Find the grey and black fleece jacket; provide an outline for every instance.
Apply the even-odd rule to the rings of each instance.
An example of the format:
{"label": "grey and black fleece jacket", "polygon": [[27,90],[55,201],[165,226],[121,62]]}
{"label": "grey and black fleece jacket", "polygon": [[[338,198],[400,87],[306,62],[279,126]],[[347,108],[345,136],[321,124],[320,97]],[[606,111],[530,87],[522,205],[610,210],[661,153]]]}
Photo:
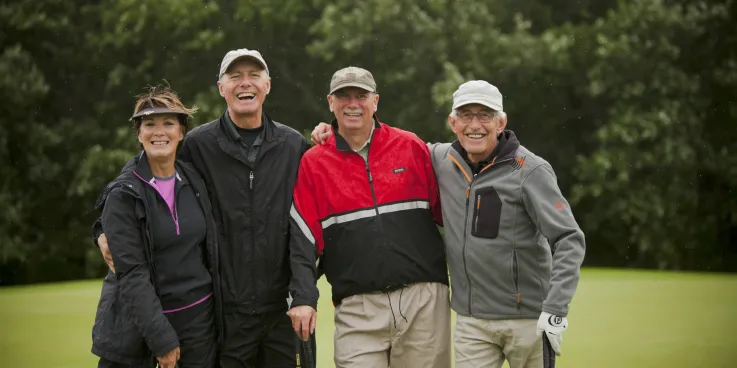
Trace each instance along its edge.
{"label": "grey and black fleece jacket", "polygon": [[440,190],[447,258],[453,288],[451,306],[458,314],[490,320],[536,318],[544,311],[559,316],[567,316],[568,308],[578,284],[580,267],[585,253],[585,238],[557,184],[557,180],[551,165],[522,146],[512,131],[504,131],[504,144],[490,163],[474,175],[472,169],[464,159],[459,143],[429,144]]}

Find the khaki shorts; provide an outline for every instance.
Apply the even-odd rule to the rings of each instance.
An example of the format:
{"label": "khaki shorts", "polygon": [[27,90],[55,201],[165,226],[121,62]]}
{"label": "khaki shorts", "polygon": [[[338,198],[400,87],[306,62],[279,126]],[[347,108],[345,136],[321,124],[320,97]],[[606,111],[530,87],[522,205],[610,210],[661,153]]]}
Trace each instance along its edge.
{"label": "khaki shorts", "polygon": [[555,356],[549,344],[544,344],[542,337],[536,337],[537,319],[501,320],[487,320],[464,316],[458,314],[454,334],[454,341],[456,368],[468,368],[477,367],[500,368],[507,359],[511,368],[554,368]]}
{"label": "khaki shorts", "polygon": [[335,308],[334,359],[337,368],[358,367],[447,368],[451,366],[450,347],[450,314],[449,291],[447,286],[439,283],[417,283],[396,291],[360,294],[346,298]]}

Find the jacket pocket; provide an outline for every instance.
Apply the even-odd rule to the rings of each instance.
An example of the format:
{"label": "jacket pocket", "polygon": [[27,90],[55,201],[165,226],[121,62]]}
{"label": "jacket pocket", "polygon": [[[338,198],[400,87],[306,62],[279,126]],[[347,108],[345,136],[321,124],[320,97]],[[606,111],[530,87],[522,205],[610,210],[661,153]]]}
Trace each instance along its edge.
{"label": "jacket pocket", "polygon": [[520,310],[521,296],[519,281],[519,265],[517,252],[518,251],[514,250],[512,260],[512,278],[514,289],[516,302],[516,306],[517,310]]}
{"label": "jacket pocket", "polygon": [[474,209],[472,223],[472,235],[481,238],[494,239],[498,236],[500,223],[502,204],[501,200],[493,186],[476,191],[474,201]]}

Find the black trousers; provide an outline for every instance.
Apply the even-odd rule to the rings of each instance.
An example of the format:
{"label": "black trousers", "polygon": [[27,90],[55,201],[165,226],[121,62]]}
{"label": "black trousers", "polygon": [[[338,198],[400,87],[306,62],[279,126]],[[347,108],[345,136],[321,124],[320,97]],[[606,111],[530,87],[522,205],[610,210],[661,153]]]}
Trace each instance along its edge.
{"label": "black trousers", "polygon": [[155,367],[154,362],[150,365],[134,365],[119,363],[104,359],[105,358],[100,358],[99,362],[98,363],[98,368],[151,368]]}
{"label": "black trousers", "polygon": [[292,327],[290,318],[286,314],[286,309],[261,314],[231,313],[226,313],[224,323],[225,334],[220,354],[220,368],[293,368],[298,367],[310,368],[305,363],[303,348],[309,347],[312,355],[308,361],[315,362],[315,355],[316,349],[314,338],[310,339],[309,345],[303,347]]}
{"label": "black trousers", "polygon": [[217,363],[217,334],[214,319],[214,302],[212,297],[202,303],[182,311],[167,314],[168,319],[174,328],[179,338],[180,346],[180,359],[177,363],[177,368],[215,368]]}
{"label": "black trousers", "polygon": [[[180,346],[180,359],[177,363],[176,368],[215,368],[217,363],[217,339],[214,321],[213,300],[210,298],[204,302],[193,307],[177,312],[167,314],[167,318],[177,334]],[[149,368],[156,367],[156,360],[153,356],[151,365],[131,365],[110,361],[103,358],[98,362],[98,368]]]}

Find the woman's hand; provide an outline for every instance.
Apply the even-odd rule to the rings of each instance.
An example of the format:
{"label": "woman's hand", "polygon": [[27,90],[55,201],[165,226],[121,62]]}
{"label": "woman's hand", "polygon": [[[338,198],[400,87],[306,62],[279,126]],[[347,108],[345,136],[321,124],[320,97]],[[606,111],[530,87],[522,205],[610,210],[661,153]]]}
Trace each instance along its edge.
{"label": "woman's hand", "polygon": [[158,368],[175,368],[176,363],[180,357],[180,349],[181,348],[177,347],[162,356],[157,357],[158,363]]}

